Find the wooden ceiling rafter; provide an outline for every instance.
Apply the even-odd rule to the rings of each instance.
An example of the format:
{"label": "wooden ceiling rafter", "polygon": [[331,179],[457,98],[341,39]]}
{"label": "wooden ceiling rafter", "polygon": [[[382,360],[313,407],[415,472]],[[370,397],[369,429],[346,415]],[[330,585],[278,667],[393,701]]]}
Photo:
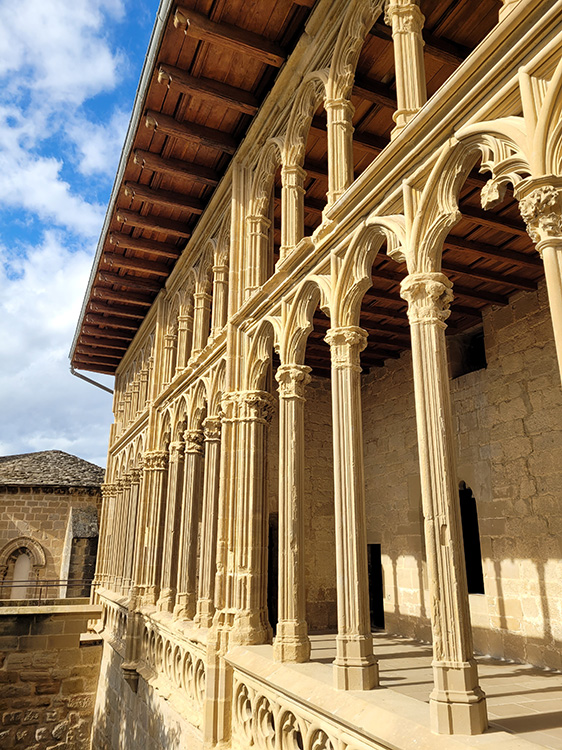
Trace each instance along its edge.
{"label": "wooden ceiling rafter", "polygon": [[147,292],[156,294],[161,288],[160,282],[136,276],[126,275],[121,275],[107,270],[99,269],[98,274],[100,281],[133,290],[143,290]]}
{"label": "wooden ceiling rafter", "polygon": [[153,231],[162,234],[171,235],[187,240],[191,236],[191,232],[185,228],[185,223],[169,219],[158,215],[148,214],[143,214],[130,210],[116,208],[115,215],[117,221],[131,227]]}
{"label": "wooden ceiling rafter", "polygon": [[217,171],[202,165],[175,158],[166,158],[154,153],[149,152],[141,149],[135,149],[133,157],[134,163],[151,171],[165,174],[201,183],[213,187],[217,185],[220,180],[221,176]]}
{"label": "wooden ceiling rafter", "polygon": [[143,252],[155,256],[163,258],[177,259],[183,250],[177,246],[147,239],[134,237],[123,233],[115,232],[111,232],[109,238],[109,244],[115,247]]}
{"label": "wooden ceiling rafter", "polygon": [[188,195],[185,195],[179,192],[154,188],[127,180],[124,184],[124,193],[129,197],[147,202],[153,205],[165,206],[171,210],[178,210],[192,214],[201,214],[206,206],[201,201]]}
{"label": "wooden ceiling rafter", "polygon": [[238,147],[238,142],[229,134],[217,129],[203,126],[184,121],[180,122],[173,117],[147,109],[145,116],[145,124],[147,128],[178,139],[224,152],[233,155]]}

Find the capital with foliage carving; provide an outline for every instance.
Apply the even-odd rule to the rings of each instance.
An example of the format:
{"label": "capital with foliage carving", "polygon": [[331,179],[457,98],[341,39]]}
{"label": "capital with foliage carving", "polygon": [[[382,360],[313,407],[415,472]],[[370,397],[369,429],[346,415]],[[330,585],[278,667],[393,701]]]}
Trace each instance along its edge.
{"label": "capital with foliage carving", "polygon": [[408,303],[408,315],[410,323],[431,323],[446,327],[446,320],[450,314],[449,307],[454,297],[452,290],[452,283],[443,273],[416,273],[408,276],[401,282],[400,294]]}
{"label": "capital with foliage carving", "polygon": [[535,185],[535,189],[529,191],[525,190],[526,185],[522,184],[516,194],[519,199],[519,207],[521,215],[526,225],[528,233],[537,246],[537,250],[542,258],[542,250],[541,245],[544,241],[553,239],[562,240],[562,178],[550,177],[547,182],[532,181],[529,185],[529,189]]}
{"label": "capital with foliage carving", "polygon": [[180,441],[174,441],[169,444],[169,449],[170,461],[179,462],[183,458],[184,444]]}
{"label": "capital with foliage carving", "polygon": [[204,435],[202,430],[194,429],[189,429],[184,432],[185,448],[185,453],[198,454],[203,453],[203,449]]}
{"label": "capital with foliage carving", "polygon": [[289,399],[299,399],[304,400],[306,386],[312,381],[310,376],[311,368],[305,365],[292,364],[288,364],[278,367],[275,377],[279,385],[278,389],[280,398]]}
{"label": "capital with foliage carving", "polygon": [[246,391],[238,392],[239,418],[245,421],[255,421],[268,424],[272,419],[275,409],[275,402],[272,396],[265,391],[252,390]]}
{"label": "capital with foliage carving", "polygon": [[150,451],[145,453],[145,469],[148,471],[161,471],[166,470],[168,458],[168,451]]}
{"label": "capital with foliage carving", "polygon": [[362,328],[355,326],[348,326],[328,329],[324,340],[329,344],[331,351],[331,358],[332,366],[337,369],[355,369],[360,371],[360,353],[367,347],[367,332]]}
{"label": "capital with foliage carving", "polygon": [[221,419],[218,417],[208,417],[203,421],[204,438],[206,442],[216,442],[220,441],[221,433]]}
{"label": "capital with foliage carving", "polygon": [[134,484],[139,484],[141,479],[142,471],[142,467],[137,467],[132,469],[130,473],[131,483]]}
{"label": "capital with foliage carving", "polygon": [[102,499],[105,501],[108,500],[116,494],[117,489],[115,483],[103,483],[101,486]]}
{"label": "capital with foliage carving", "polygon": [[393,34],[400,33],[404,34],[409,33],[421,33],[422,31],[425,19],[418,5],[408,0],[386,0],[384,11],[384,19],[386,24],[392,27]]}

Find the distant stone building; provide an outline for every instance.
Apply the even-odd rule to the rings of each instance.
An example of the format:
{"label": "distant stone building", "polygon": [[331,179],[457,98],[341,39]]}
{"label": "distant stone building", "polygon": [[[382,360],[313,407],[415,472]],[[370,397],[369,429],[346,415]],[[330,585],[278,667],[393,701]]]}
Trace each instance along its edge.
{"label": "distant stone building", "polygon": [[10,456],[0,457],[0,599],[52,598],[88,595],[95,567],[98,535],[98,513],[101,503],[101,486],[105,469],[58,449]]}

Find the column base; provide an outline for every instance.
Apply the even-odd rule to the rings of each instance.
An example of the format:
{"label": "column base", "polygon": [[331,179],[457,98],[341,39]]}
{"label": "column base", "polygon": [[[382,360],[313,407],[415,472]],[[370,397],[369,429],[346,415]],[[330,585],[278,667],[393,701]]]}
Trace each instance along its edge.
{"label": "column base", "polygon": [[430,696],[430,714],[432,731],[439,734],[475,735],[483,733],[488,727],[486,696],[478,684],[477,666],[474,660],[461,664],[450,665],[434,663],[433,667],[435,683],[435,687]]}
{"label": "column base", "polygon": [[251,613],[245,612],[237,612],[234,619],[230,636],[230,642],[234,645],[242,645],[246,646],[255,645],[260,645],[271,643],[272,639],[272,630],[267,619],[267,613],[263,610]]}
{"label": "column base", "polygon": [[301,663],[309,661],[311,648],[310,641],[307,634],[307,626],[305,622],[291,621],[279,621],[277,628],[277,634],[273,643],[273,652],[274,660],[280,662],[297,663]]}
{"label": "column base", "polygon": [[160,596],[157,603],[157,608],[159,611],[172,612],[174,608],[175,595],[175,591],[170,588],[166,588],[161,591]]}
{"label": "column base", "polygon": [[210,628],[212,624],[215,609],[213,603],[210,599],[199,599],[197,605],[197,611],[195,617],[195,622],[205,628]]}
{"label": "column base", "polygon": [[155,586],[147,586],[143,598],[143,604],[146,606],[156,606],[157,598],[157,590]]}
{"label": "column base", "polygon": [[176,603],[173,609],[173,615],[174,619],[190,620],[194,620],[196,605],[195,598],[193,594],[180,593],[175,597]]}
{"label": "column base", "polygon": [[372,651],[372,636],[352,636],[346,637],[338,636],[336,641],[337,655],[333,663],[334,681],[335,688],[341,690],[369,690],[379,686],[379,679],[378,663]]}

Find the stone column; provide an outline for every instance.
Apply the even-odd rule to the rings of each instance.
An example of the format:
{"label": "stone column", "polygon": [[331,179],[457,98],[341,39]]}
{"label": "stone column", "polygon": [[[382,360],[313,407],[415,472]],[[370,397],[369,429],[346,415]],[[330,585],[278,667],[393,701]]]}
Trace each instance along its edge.
{"label": "stone column", "polygon": [[148,506],[146,536],[146,549],[143,578],[144,595],[143,600],[146,605],[156,605],[161,575],[161,563],[163,532],[163,524],[162,511],[164,503],[164,496],[167,480],[167,469],[168,455],[167,451],[151,451],[146,454],[145,474],[146,482],[146,496]]}
{"label": "stone column", "polygon": [[425,103],[427,99],[427,91],[424,60],[422,31],[425,20],[417,2],[412,0],[387,0],[385,11],[385,21],[392,29],[396,83],[397,109],[393,116],[396,125],[391,134],[391,138],[396,137]]}
{"label": "stone column", "polygon": [[306,385],[310,382],[310,367],[293,364],[280,366],[275,374],[279,385],[279,574],[278,594],[279,598],[277,631],[273,649],[275,660],[287,662],[306,662],[310,657],[310,647],[306,619],[304,551],[304,410]]}
{"label": "stone column", "polygon": [[351,184],[354,178],[353,167],[353,135],[354,129],[352,123],[354,108],[350,101],[342,98],[326,100],[325,105],[327,116],[328,160],[328,184],[327,201],[328,205],[333,204]]}
{"label": "stone column", "polygon": [[196,581],[197,549],[199,525],[199,512],[201,492],[201,476],[203,461],[203,446],[204,436],[202,430],[186,430],[184,434],[185,446],[184,481],[179,553],[179,561],[176,605],[174,609],[174,617],[184,619],[193,619],[196,611]]}
{"label": "stone column", "polygon": [[211,323],[211,335],[214,339],[219,335],[226,323],[227,317],[228,291],[228,281],[229,269],[227,265],[215,265],[213,268],[213,295]]}
{"label": "stone column", "polygon": [[166,385],[170,383],[174,375],[175,369],[176,352],[177,336],[175,332],[169,332],[164,335],[164,357],[163,380],[163,384]]}
{"label": "stone column", "polygon": [[370,618],[367,553],[364,468],[361,398],[361,377],[360,352],[367,346],[367,333],[359,327],[350,326],[329,329],[325,338],[331,349],[335,512],[338,628],[336,658],[334,664],[335,686],[340,689],[359,690],[370,689],[378,685],[378,665],[373,652]]}
{"label": "stone column", "polygon": [[193,335],[193,345],[192,356],[195,357],[204,349],[207,344],[210,330],[210,322],[211,296],[208,292],[203,291],[194,293],[194,312]]}
{"label": "stone column", "polygon": [[271,628],[268,621],[267,606],[267,542],[268,512],[265,485],[266,446],[267,430],[273,412],[274,401],[266,391],[245,391],[237,393],[238,455],[234,538],[234,576],[231,606],[236,610],[230,639],[233,644],[254,645],[271,642]]}
{"label": "stone column", "polygon": [[177,560],[179,548],[178,536],[179,532],[179,521],[181,514],[183,479],[183,457],[184,446],[182,442],[178,441],[170,443],[169,448],[168,473],[164,525],[164,535],[162,552],[162,577],[160,594],[157,605],[161,611],[172,611],[175,603],[177,575]]}
{"label": "stone column", "polygon": [[562,379],[562,177],[548,176],[540,179],[532,179],[519,184],[515,194],[519,201],[520,212],[526,224],[530,237],[534,242],[543,262],[555,342],[560,373]]}
{"label": "stone column", "polygon": [[479,734],[487,728],[487,720],[485,696],[478,684],[477,666],[474,659],[462,534],[455,454],[455,434],[453,430],[445,333],[449,305],[453,298],[451,282],[441,273],[417,273],[406,277],[401,284],[401,296],[407,301],[411,335],[421,483],[432,621],[434,689],[429,699],[433,731],[445,734]]}
{"label": "stone column", "polygon": [[140,370],[139,389],[139,410],[142,411],[146,408],[147,404],[146,404],[148,397],[148,377],[149,375],[147,366],[145,366]]}
{"label": "stone column", "polygon": [[111,545],[109,552],[109,569],[110,573],[109,580],[109,588],[114,591],[118,591],[121,584],[120,559],[120,553],[122,542],[122,523],[123,499],[125,488],[125,483],[124,478],[120,478],[115,483],[115,493],[113,505]]}
{"label": "stone column", "polygon": [[249,264],[246,270],[246,297],[248,297],[265,282],[267,271],[267,256],[270,246],[270,232],[272,224],[269,218],[261,215],[247,217],[249,241]]}
{"label": "stone column", "polygon": [[196,621],[204,627],[211,627],[214,611],[214,589],[216,566],[217,539],[218,503],[219,494],[221,423],[219,417],[209,417],[203,422],[205,447],[201,537],[201,545],[199,563],[199,581],[196,616]]}
{"label": "stone column", "polygon": [[284,259],[291,250],[297,245],[304,235],[304,198],[305,192],[304,183],[307,173],[303,168],[297,165],[282,166],[281,173],[282,184],[281,203],[281,237],[280,260]]}
{"label": "stone column", "polygon": [[136,585],[136,580],[133,580],[133,559],[137,542],[137,523],[141,474],[142,473],[140,468],[131,469],[130,477],[129,510],[124,543],[125,549],[124,582],[124,592],[128,593],[133,585]]}
{"label": "stone column", "polygon": [[106,587],[109,579],[109,551],[111,544],[111,521],[113,513],[113,505],[115,493],[115,485],[110,483],[105,483],[101,485],[102,499],[102,509],[100,522],[99,547],[97,558],[96,572],[94,579],[94,587]]}
{"label": "stone column", "polygon": [[[139,602],[144,593],[143,586],[143,565],[147,532],[148,499],[146,493],[147,475],[144,458],[135,473],[138,475],[137,506],[131,565],[131,579],[132,583],[131,598],[135,603]],[[135,483],[137,483],[136,476],[134,476]]]}
{"label": "stone column", "polygon": [[176,372],[182,372],[186,367],[190,356],[192,345],[194,317],[193,316],[193,309],[184,304],[180,309],[178,317],[178,338],[177,353]]}

